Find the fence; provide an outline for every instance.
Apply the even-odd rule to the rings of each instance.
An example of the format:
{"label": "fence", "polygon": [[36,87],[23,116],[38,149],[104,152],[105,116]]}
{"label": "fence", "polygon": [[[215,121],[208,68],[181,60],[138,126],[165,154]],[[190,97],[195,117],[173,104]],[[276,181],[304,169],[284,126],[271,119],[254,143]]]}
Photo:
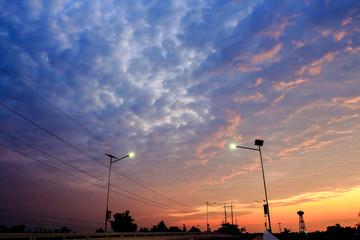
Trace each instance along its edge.
{"label": "fence", "polygon": [[202,239],[218,237],[229,236],[229,235],[213,233],[203,232],[194,233],[184,232],[133,232],[129,233],[126,232],[122,233],[0,233],[0,239],[23,240],[82,240],[86,239],[87,240],[130,240],[134,239],[139,240],[166,240],[170,239],[174,240],[187,239]]}

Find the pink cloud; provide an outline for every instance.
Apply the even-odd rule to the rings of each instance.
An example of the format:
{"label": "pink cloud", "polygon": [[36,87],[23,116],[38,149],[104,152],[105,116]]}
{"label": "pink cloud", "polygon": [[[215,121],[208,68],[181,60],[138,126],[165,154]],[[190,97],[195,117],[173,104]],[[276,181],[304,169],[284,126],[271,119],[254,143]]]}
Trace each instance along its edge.
{"label": "pink cloud", "polygon": [[265,96],[258,92],[257,91],[255,95],[247,96],[239,97],[241,96],[235,96],[233,97],[233,101],[236,102],[242,103],[251,101],[258,102],[266,102],[266,100]]}
{"label": "pink cloud", "polygon": [[263,69],[259,67],[249,67],[243,64],[239,64],[237,67],[237,70],[241,72],[251,72],[260,71]]}
{"label": "pink cloud", "polygon": [[352,18],[350,17],[347,18],[342,21],[342,26],[344,26],[352,22]]}
{"label": "pink cloud", "polygon": [[350,98],[333,98],[332,101],[333,102],[335,103],[340,102],[347,104],[354,104],[360,102],[360,96],[356,97]]}
{"label": "pink cloud", "polygon": [[333,191],[326,191],[310,192],[292,196],[288,198],[272,200],[271,203],[275,205],[292,205],[297,204],[300,202],[304,202],[319,201],[317,200],[332,198],[340,196],[346,193],[355,189],[359,187],[354,187],[356,188],[344,189],[336,189]]}
{"label": "pink cloud", "polygon": [[350,46],[349,45],[346,49],[346,51],[350,52],[354,54],[356,54],[360,51],[360,47],[354,48],[353,48]]}
{"label": "pink cloud", "polygon": [[312,62],[309,66],[304,66],[299,70],[297,74],[299,75],[303,75],[306,73],[307,73],[312,76],[319,75],[324,65],[332,61],[333,61],[334,57],[340,52],[338,51],[336,52],[331,52],[327,54],[321,58],[317,60]]}
{"label": "pink cloud", "polygon": [[298,41],[293,40],[292,43],[295,47],[295,49],[297,49],[302,47],[306,44],[304,42]]}
{"label": "pink cloud", "polygon": [[282,48],[283,44],[281,43],[279,43],[271,50],[263,52],[259,54],[252,56],[251,61],[251,63],[256,64],[262,63],[273,58],[274,58],[275,55],[279,53]]}
{"label": "pink cloud", "polygon": [[295,86],[309,81],[309,79],[297,79],[297,80],[290,82],[273,82],[274,86],[277,91],[280,91],[291,88],[291,87],[295,87]]}
{"label": "pink cloud", "polygon": [[346,32],[344,31],[339,31],[334,33],[334,38],[336,41],[340,41],[346,34]]}
{"label": "pink cloud", "polygon": [[236,127],[241,123],[241,119],[237,112],[226,108],[225,112],[227,115],[227,124],[223,126],[220,126],[218,130],[210,136],[206,138],[204,142],[200,143],[195,149],[196,153],[195,155],[201,160],[191,161],[187,163],[188,165],[199,164],[205,165],[210,157],[214,156],[217,153],[214,151],[209,151],[206,149],[211,147],[220,148],[224,148],[227,143],[228,145],[228,138],[232,139],[239,142],[242,138],[241,134],[239,135],[236,131]]}
{"label": "pink cloud", "polygon": [[263,79],[262,78],[258,78],[256,81],[255,86],[256,87],[260,85],[261,83],[262,85]]}
{"label": "pink cloud", "polygon": [[340,118],[336,118],[338,117],[331,119],[328,123],[328,124],[332,124],[337,123],[339,122],[348,120],[354,118],[358,118],[360,115],[358,114],[355,114],[351,115],[347,115]]}
{"label": "pink cloud", "polygon": [[288,17],[283,19],[279,21],[279,20],[274,21],[268,28],[261,32],[257,34],[256,38],[260,38],[266,36],[268,36],[277,40],[278,40],[281,35],[284,31],[287,26],[293,26],[294,24],[294,22],[288,22],[288,20],[297,16],[300,16],[298,15],[293,15],[295,16]]}
{"label": "pink cloud", "polygon": [[327,36],[332,33],[331,32],[330,30],[322,30],[321,33],[323,36]]}

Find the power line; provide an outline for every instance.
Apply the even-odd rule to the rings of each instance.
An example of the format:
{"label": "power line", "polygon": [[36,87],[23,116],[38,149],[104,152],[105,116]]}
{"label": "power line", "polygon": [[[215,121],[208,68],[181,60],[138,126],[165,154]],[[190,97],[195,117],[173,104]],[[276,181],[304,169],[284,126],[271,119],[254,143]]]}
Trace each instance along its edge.
{"label": "power line", "polygon": [[[62,114],[69,119],[75,123],[80,127],[92,135],[98,140],[103,143],[104,143],[114,150],[122,154],[124,154],[122,152],[112,146],[105,140],[98,136],[97,135],[70,116],[47,100],[30,87],[20,80],[20,78],[15,75],[16,74],[11,73],[2,67],[0,67],[2,71],[14,79],[25,88],[32,92],[35,95]],[[160,178],[159,176],[147,169],[143,167],[142,168],[149,172],[153,175]],[[167,197],[160,194],[162,196],[168,199],[169,200],[173,201],[173,199]],[[188,205],[185,205],[176,201],[175,202],[177,203],[184,206],[189,207]],[[149,190],[157,194],[159,194],[158,192],[148,189]],[[167,182],[169,184],[173,186],[172,184]],[[119,174],[123,176],[125,175],[121,174]]]}
{"label": "power line", "polygon": [[[0,146],[7,148],[24,156],[32,159],[35,161],[39,162],[49,167],[64,173],[76,178],[84,181],[94,185],[103,189],[108,189],[103,186],[96,184],[88,180],[75,175],[71,173],[65,171],[52,165],[40,160],[33,157],[27,154],[21,152],[13,148],[6,145],[0,143]],[[154,206],[159,208],[168,209],[157,205],[140,200],[126,195],[120,193],[112,190],[109,190],[112,192],[119,195],[145,204]]]}
{"label": "power line", "polygon": [[54,225],[56,224],[61,225],[65,225],[77,227],[88,228],[97,228],[98,226],[83,225],[71,223],[57,222],[47,221],[35,219],[27,218],[12,217],[4,216],[0,216],[1,219],[6,220],[12,220],[24,222],[41,224]]}
{"label": "power line", "polygon": [[[27,143],[16,137],[11,135],[0,129],[0,132],[15,140],[16,140],[31,148],[40,152],[47,156],[52,158],[64,164],[81,172],[102,182],[106,183],[106,181],[95,176],[87,172],[60,159],[37,148]],[[162,206],[170,209],[179,210],[175,208],[173,208],[164,204],[160,204],[152,200],[147,198],[131,192],[127,190],[113,184],[110,185],[121,190],[128,193],[138,197]]]}
{"label": "power line", "polygon": [[[27,121],[44,131],[50,135],[54,137],[65,144],[81,153],[87,157],[99,163],[107,168],[110,168],[107,166],[103,163],[92,156],[84,152],[80,149],[68,142],[53,133],[34,122],[6,105],[0,101],[0,105]],[[179,202],[156,191],[133,179],[129,177],[125,174],[115,170],[112,170],[115,172],[129,180],[147,189],[152,192],[157,194],[169,200],[179,204],[183,206],[191,208],[190,206]]]}
{"label": "power line", "polygon": [[191,208],[191,207],[187,205],[177,201],[162,194],[142,184],[132,179],[125,175],[120,172],[116,171],[118,170],[112,170],[115,172],[131,181],[147,189],[152,192],[157,194],[169,200],[177,203],[183,206]]}
{"label": "power line", "polygon": [[50,218],[54,219],[67,220],[80,222],[87,223],[99,224],[103,224],[104,223],[88,221],[75,219],[70,218],[66,218],[50,216],[35,214],[23,212],[18,211],[14,211],[2,209],[0,209],[0,212],[4,212],[9,213],[18,214],[31,216],[38,217]]}
{"label": "power line", "polygon": [[54,134],[48,130],[42,127],[33,121],[27,118],[21,114],[17,112],[1,102],[0,101],[0,105],[17,115],[27,121],[44,131],[50,135],[54,137],[65,144],[81,153],[91,159],[97,162],[106,167],[107,167],[106,165],[92,156],[84,152],[80,149],[66,141],[58,136]]}
{"label": "power line", "polygon": [[81,128],[89,133],[101,142],[104,143],[114,150],[122,154],[121,152],[112,146],[105,140],[98,136],[90,130],[89,129],[85,127],[73,118],[57,107],[51,103],[39,94],[34,90],[21,81],[17,76],[9,72],[5,69],[1,67],[1,70],[10,76],[14,79],[18,81],[18,83],[30,91],[35,95],[52,107],[79,126]]}

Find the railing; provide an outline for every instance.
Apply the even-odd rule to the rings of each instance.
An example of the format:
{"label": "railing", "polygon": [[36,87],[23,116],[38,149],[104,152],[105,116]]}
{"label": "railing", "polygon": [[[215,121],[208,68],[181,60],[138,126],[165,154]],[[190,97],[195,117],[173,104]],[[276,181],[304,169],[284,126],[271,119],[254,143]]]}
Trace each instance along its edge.
{"label": "railing", "polygon": [[201,232],[134,232],[124,232],[120,233],[0,233],[0,239],[23,240],[64,240],[68,239],[75,240],[80,240],[84,239],[89,240],[91,239],[96,240],[116,240],[123,239],[128,240],[135,239],[139,240],[141,239],[150,240],[157,239],[161,240],[176,239],[192,239],[196,236],[197,239],[201,238],[218,237],[227,236],[229,235],[215,233]]}

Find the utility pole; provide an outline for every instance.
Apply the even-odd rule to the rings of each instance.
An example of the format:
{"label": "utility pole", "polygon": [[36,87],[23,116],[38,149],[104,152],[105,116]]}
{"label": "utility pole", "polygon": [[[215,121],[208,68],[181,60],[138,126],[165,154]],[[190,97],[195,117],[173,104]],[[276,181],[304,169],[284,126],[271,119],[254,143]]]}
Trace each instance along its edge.
{"label": "utility pole", "polygon": [[227,220],[227,215],[226,208],[229,207],[230,207],[231,211],[231,216],[230,214],[231,218],[231,222],[232,220],[231,224],[233,225],[234,224],[233,219],[233,211],[232,202],[230,206],[226,206],[226,203],[224,203],[224,205],[225,219],[224,224],[228,223]]}
{"label": "utility pole", "polygon": [[233,218],[233,211],[232,202],[231,204],[231,215],[232,221],[232,225],[234,225]]}
{"label": "utility pole", "polygon": [[279,227],[280,233],[282,232],[281,229],[281,223],[279,221],[278,225],[279,223]]}
{"label": "utility pole", "polygon": [[208,219],[208,206],[215,204],[217,203],[215,202],[212,203],[206,202],[207,208],[207,230],[205,231],[210,232],[211,231],[209,226]]}

